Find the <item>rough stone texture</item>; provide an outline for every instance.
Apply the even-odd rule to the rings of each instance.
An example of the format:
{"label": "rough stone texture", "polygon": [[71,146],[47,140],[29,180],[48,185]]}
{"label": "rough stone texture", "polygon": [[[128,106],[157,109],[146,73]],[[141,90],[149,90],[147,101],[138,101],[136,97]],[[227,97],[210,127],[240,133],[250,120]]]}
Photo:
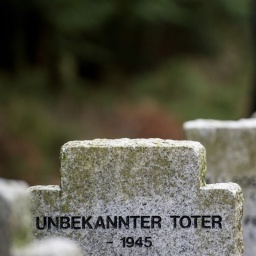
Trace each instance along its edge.
{"label": "rough stone texture", "polygon": [[18,248],[23,246],[29,242],[31,237],[30,226],[31,216],[30,212],[29,201],[27,190],[27,184],[21,181],[9,180],[4,179],[0,179],[0,255],[7,256],[11,255],[11,248]]}
{"label": "rough stone texture", "polygon": [[12,254],[15,256],[80,256],[82,255],[81,251],[75,242],[73,242],[67,239],[51,238],[53,239],[45,239],[42,241],[38,241],[31,244],[27,247],[21,250],[16,251]]}
{"label": "rough stone texture", "polygon": [[217,182],[223,182],[230,181],[238,183],[242,187],[245,200],[244,204],[243,225],[245,256],[256,256],[256,118],[252,119],[244,119],[236,121],[199,120],[190,121],[185,123],[184,128],[187,139],[198,141],[205,146],[207,153],[207,162],[208,164],[207,179],[210,183]]}
{"label": "rough stone texture", "polygon": [[[134,140],[121,139],[115,140],[76,141],[65,144],[61,150],[61,186],[38,186],[29,188],[32,200],[33,216],[33,230],[35,237],[39,238],[52,236],[67,237],[77,241],[83,249],[83,255],[180,255],[184,256],[219,255],[243,255],[242,232],[240,222],[242,215],[242,193],[240,187],[236,184],[232,183],[212,185],[205,185],[206,158],[204,149],[201,144],[194,142],[177,141],[154,139],[140,139]],[[97,222],[99,215],[105,220],[106,216],[113,218],[117,216],[156,216],[161,217],[161,226],[156,225],[152,227],[150,222],[145,224],[149,228],[141,228],[142,220],[138,222],[136,228],[132,225],[126,228],[107,228],[106,223],[104,229],[102,222]],[[202,228],[200,219],[196,227],[182,228],[177,221],[176,229],[170,215],[189,216],[193,215],[222,216],[222,227],[218,226],[214,228]],[[78,228],[82,226],[80,216],[92,216],[89,221],[92,226],[91,230],[86,225],[81,229],[62,229],[54,227],[47,229],[42,220],[46,215],[56,221],[55,217],[67,217],[78,216],[79,221],[74,226]],[[123,247],[122,237],[143,238],[144,246]],[[151,247],[145,247],[145,238],[149,236],[153,244]],[[36,225],[36,217],[40,221],[39,226]],[[187,221],[182,224],[189,226]]]}
{"label": "rough stone texture", "polygon": [[27,190],[28,186],[25,182],[21,181],[4,179],[0,178],[0,256],[80,256],[82,255],[78,245],[71,241],[58,239],[51,239],[33,243],[32,244],[31,221],[32,217],[31,212],[29,195]]}

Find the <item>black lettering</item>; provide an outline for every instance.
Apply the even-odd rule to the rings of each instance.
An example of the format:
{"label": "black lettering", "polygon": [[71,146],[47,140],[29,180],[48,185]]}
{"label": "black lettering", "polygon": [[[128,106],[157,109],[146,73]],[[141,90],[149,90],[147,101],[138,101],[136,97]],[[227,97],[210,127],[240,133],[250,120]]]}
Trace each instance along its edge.
{"label": "black lettering", "polygon": [[137,220],[141,217],[139,216],[130,216],[131,219],[133,219],[133,228],[136,229],[137,227]]}
{"label": "black lettering", "polygon": [[149,220],[145,220],[150,218],[150,216],[141,216],[141,227],[142,229],[146,228],[144,229],[148,229],[151,227],[148,225],[145,225],[151,222]]}
{"label": "black lettering", "polygon": [[161,220],[162,220],[160,216],[152,216],[151,221],[151,228],[153,228],[154,230],[156,224],[157,226],[158,224],[158,228],[161,228]]}
{"label": "black lettering", "polygon": [[[191,225],[191,220],[189,216],[183,216],[180,218],[180,222],[179,222],[181,227],[184,228],[189,228]],[[187,221],[186,220],[187,224],[186,226],[183,221],[185,218]]]}
{"label": "black lettering", "polygon": [[222,217],[218,215],[213,215],[212,218],[212,228],[216,228],[215,225],[216,224],[218,224],[218,228],[222,229],[222,225],[221,220],[222,222]]}
{"label": "black lettering", "polygon": [[39,222],[39,217],[36,217],[36,228],[40,230],[46,229],[45,228],[47,223],[46,218],[47,217],[43,217],[43,226],[40,227]]}
{"label": "black lettering", "polygon": [[177,226],[177,220],[176,222],[177,218],[180,218],[180,216],[172,215],[169,217],[174,219],[173,223],[174,223],[173,227],[176,228]]}
{"label": "black lettering", "polygon": [[62,229],[66,229],[70,228],[70,218],[68,217],[62,216],[64,217],[60,217],[60,228]]}
{"label": "black lettering", "polygon": [[48,217],[48,229],[51,229],[52,226],[56,227],[57,229],[59,225],[59,219],[57,216],[55,219],[56,222],[53,222],[55,221],[51,218],[53,217]]}
{"label": "black lettering", "polygon": [[202,228],[211,228],[211,226],[207,226],[206,223],[210,223],[212,221],[206,219],[212,217],[208,215],[209,216],[202,216]]}
{"label": "black lettering", "polygon": [[71,219],[71,224],[72,222],[71,227],[73,229],[81,229],[81,226],[79,225],[80,226],[76,226],[76,224],[80,224],[80,222],[81,217],[79,216],[72,216]]}
{"label": "black lettering", "polygon": [[110,228],[110,224],[111,224],[113,228],[117,229],[117,216],[114,216],[114,222],[109,215],[108,217],[107,215],[106,220],[106,225],[108,230]]}
{"label": "black lettering", "polygon": [[89,229],[93,229],[92,225],[89,223],[91,222],[89,222],[92,217],[93,216],[89,216],[86,220],[85,217],[82,217],[82,227],[84,230],[86,225],[87,225]]}
{"label": "black lettering", "polygon": [[198,226],[198,222],[197,221],[200,217],[201,219],[201,216],[195,215],[190,217],[194,220],[194,228],[197,228]]}
{"label": "black lettering", "polygon": [[128,228],[129,230],[129,218],[127,215],[126,220],[126,222],[122,216],[119,216],[119,229],[121,229],[122,225],[123,224],[127,230]]}
{"label": "black lettering", "polygon": [[102,216],[99,216],[94,227],[94,229],[98,229],[96,228],[101,227],[104,229],[105,229],[105,226],[104,221]]}

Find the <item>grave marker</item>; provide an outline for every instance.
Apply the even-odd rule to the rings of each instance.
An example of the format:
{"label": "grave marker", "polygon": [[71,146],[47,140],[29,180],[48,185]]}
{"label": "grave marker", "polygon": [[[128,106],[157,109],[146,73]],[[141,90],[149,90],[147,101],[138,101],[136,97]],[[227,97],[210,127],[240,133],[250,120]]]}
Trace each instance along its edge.
{"label": "grave marker", "polygon": [[204,148],[198,142],[186,142],[155,139],[115,140],[76,141],[65,144],[61,151],[61,186],[36,186],[29,189],[32,197],[33,219],[33,231],[36,238],[52,236],[68,237],[79,243],[83,249],[84,255],[201,255],[243,255],[242,233],[240,222],[242,215],[242,193],[240,187],[234,183],[211,185],[206,185],[204,180],[206,165]]}
{"label": "grave marker", "polygon": [[28,194],[26,189],[28,187],[26,183],[22,181],[9,180],[0,178],[0,255],[6,256],[10,256],[13,249],[18,249],[31,241],[30,220],[31,222],[30,208]]}
{"label": "grave marker", "polygon": [[238,121],[197,120],[187,122],[184,124],[184,128],[187,139],[197,141],[203,144],[207,152],[207,162],[208,164],[207,179],[210,183],[231,181],[237,183],[242,187],[245,201],[244,204],[243,225],[244,247],[244,256],[256,256],[256,119],[243,119]]}
{"label": "grave marker", "polygon": [[30,202],[27,190],[28,186],[25,182],[21,181],[4,179],[0,178],[0,255],[3,256],[81,256],[81,249],[72,241],[60,239],[53,239],[43,240],[39,242],[32,243],[31,222]]}

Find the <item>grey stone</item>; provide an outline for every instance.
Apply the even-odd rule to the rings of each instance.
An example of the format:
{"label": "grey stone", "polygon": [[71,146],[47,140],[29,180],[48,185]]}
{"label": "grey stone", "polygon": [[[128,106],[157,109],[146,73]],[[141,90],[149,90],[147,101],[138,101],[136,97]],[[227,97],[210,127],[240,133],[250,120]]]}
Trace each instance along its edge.
{"label": "grey stone", "polygon": [[14,252],[13,255],[16,256],[80,256],[83,254],[82,253],[78,245],[74,242],[67,239],[61,238],[63,239],[57,238],[52,238],[50,239],[45,239],[41,241],[37,241],[22,249]]}
{"label": "grey stone", "polygon": [[25,182],[12,180],[0,179],[0,255],[9,256],[12,248],[18,248],[23,246],[29,242],[31,238],[31,234],[30,230],[31,224],[30,225],[31,218],[28,195],[27,190],[27,185]]}
{"label": "grey stone", "polygon": [[215,182],[223,182],[230,181],[238,183],[242,187],[245,201],[244,204],[243,229],[245,256],[256,256],[256,118],[251,118],[249,119],[243,119],[236,121],[201,120],[197,120],[186,122],[184,125],[185,134],[187,139],[197,141],[203,144],[207,152],[207,164],[208,168],[207,175],[207,180],[212,183]]}
{"label": "grey stone", "polygon": [[31,222],[32,217],[31,212],[29,194],[27,190],[28,186],[25,182],[21,181],[4,179],[0,179],[0,255],[3,256],[80,256],[82,255],[78,245],[73,242],[66,239],[50,239],[32,243]]}
{"label": "grey stone", "polygon": [[154,139],[137,139],[99,140],[89,141],[76,141],[65,144],[61,150],[61,186],[37,186],[29,188],[31,195],[33,218],[33,233],[37,239],[54,236],[69,238],[79,243],[82,248],[84,255],[179,255],[186,256],[217,255],[243,255],[242,232],[240,222],[242,215],[243,199],[241,189],[237,184],[231,183],[211,185],[205,185],[206,158],[203,146],[196,142],[177,141]]}

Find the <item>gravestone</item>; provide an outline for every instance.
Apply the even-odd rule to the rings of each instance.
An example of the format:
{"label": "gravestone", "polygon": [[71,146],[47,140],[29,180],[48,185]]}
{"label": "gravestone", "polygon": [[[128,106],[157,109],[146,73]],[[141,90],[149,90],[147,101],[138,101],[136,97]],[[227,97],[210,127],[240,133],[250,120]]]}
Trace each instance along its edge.
{"label": "gravestone", "polygon": [[242,223],[243,225],[244,247],[244,256],[256,256],[256,119],[243,119],[236,121],[199,120],[189,121],[184,124],[184,128],[187,139],[197,141],[203,144],[207,152],[207,162],[208,164],[207,179],[210,183],[231,181],[239,184],[242,188],[245,201],[244,204],[244,211]]}
{"label": "gravestone", "polygon": [[30,242],[32,237],[30,230],[30,225],[31,217],[30,213],[29,200],[27,190],[27,184],[22,181],[9,180],[5,179],[0,179],[0,255],[6,256],[10,256],[13,249],[17,249]]}
{"label": "gravestone", "polygon": [[3,256],[81,256],[81,251],[77,244],[72,241],[56,239],[43,240],[39,242],[32,242],[31,223],[30,201],[27,189],[28,185],[22,181],[4,179],[0,178],[0,255]]}
{"label": "gravestone", "polygon": [[56,236],[70,238],[79,243],[83,250],[84,255],[179,255],[186,256],[217,255],[243,255],[242,232],[240,222],[242,215],[242,193],[240,187],[233,183],[210,185],[205,184],[206,158],[203,146],[196,142],[177,141],[154,139],[136,139],[98,140],[89,141],[76,141],[65,144],[61,150],[61,186],[36,186],[30,188],[33,213],[33,233],[36,238]]}

